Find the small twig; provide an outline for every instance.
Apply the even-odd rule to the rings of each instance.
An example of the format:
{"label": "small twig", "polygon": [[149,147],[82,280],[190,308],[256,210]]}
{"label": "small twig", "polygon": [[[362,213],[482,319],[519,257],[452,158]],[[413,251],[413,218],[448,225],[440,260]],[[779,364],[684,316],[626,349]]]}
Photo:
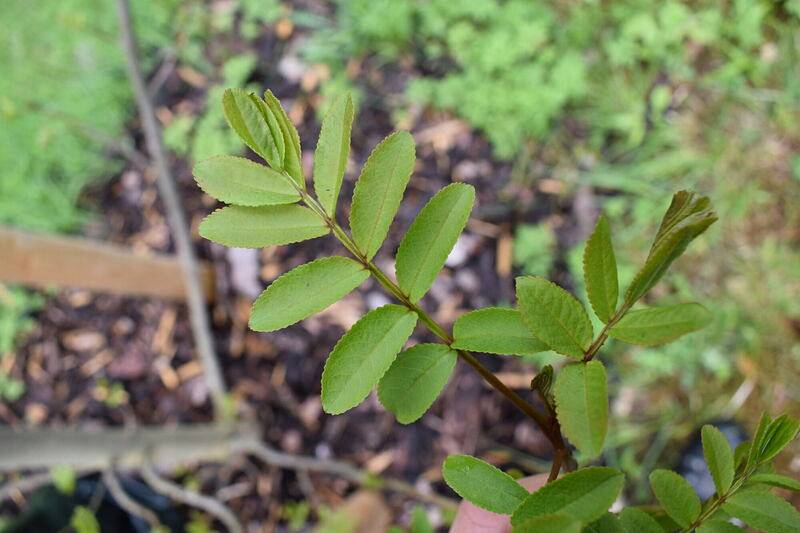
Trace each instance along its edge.
{"label": "small twig", "polygon": [[153,511],[143,506],[131,498],[124,489],[121,484],[112,467],[104,470],[102,474],[102,478],[103,482],[118,505],[130,514],[140,517],[148,523],[153,528],[157,528],[161,526],[161,522]]}
{"label": "small twig", "polygon": [[142,466],[140,472],[143,480],[155,490],[173,500],[202,510],[218,519],[227,529],[231,533],[243,533],[243,528],[231,510],[219,501],[213,498],[186,489],[170,481],[159,476],[149,462],[145,462]]}
{"label": "small twig", "polygon": [[119,20],[122,47],[125,55],[130,81],[133,89],[144,131],[147,148],[157,174],[157,185],[165,207],[177,254],[183,268],[187,293],[187,302],[195,346],[204,370],[205,377],[217,416],[221,417],[224,412],[226,392],[223,376],[214,351],[213,339],[206,310],[206,302],[199,274],[199,266],[193,250],[185,215],[180,204],[179,197],[162,142],[160,126],[157,122],[153,105],[144,82],[139,62],[135,35],[132,24],[128,0],[117,0],[117,8]]}

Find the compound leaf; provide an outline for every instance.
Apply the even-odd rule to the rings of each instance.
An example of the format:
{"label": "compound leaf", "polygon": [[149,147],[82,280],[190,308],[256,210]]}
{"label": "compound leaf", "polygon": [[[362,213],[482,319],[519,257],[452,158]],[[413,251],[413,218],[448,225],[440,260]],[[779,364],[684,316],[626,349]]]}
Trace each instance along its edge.
{"label": "compound leaf", "polygon": [[442,468],[444,480],[458,495],[475,505],[488,511],[500,514],[511,514],[530,494],[510,476],[492,465],[469,455],[449,455],[445,461]]}
{"label": "compound leaf", "polygon": [[590,467],[575,471],[547,484],[528,496],[513,513],[511,521],[514,526],[520,525],[532,517],[550,514],[565,514],[587,525],[604,514],[617,498],[624,484],[624,475],[615,469],[604,467]]}
{"label": "compound leaf", "polygon": [[590,320],[583,306],[567,291],[546,279],[534,276],[526,276],[516,278],[516,293],[519,309],[525,323],[534,336],[558,353],[574,357],[582,357],[592,340],[593,330]]}
{"label": "compound leaf", "polygon": [[458,318],[454,324],[453,331],[455,341],[452,345],[453,348],[501,355],[527,355],[549,350],[549,347],[533,335],[523,321],[518,310],[507,308],[484,308],[467,313]]}
{"label": "compound leaf", "polygon": [[690,485],[685,479],[676,473],[668,470],[659,469],[652,472],[649,477],[651,486],[656,497],[666,512],[679,526],[686,528],[699,516],[701,509],[701,501]]}
{"label": "compound leaf", "polygon": [[616,261],[611,239],[610,228],[605,217],[600,216],[592,233],[586,243],[583,256],[584,278],[589,300],[593,309],[600,320],[606,323],[612,318],[615,313],[618,299],[618,278]]}
{"label": "compound leaf", "polygon": [[223,94],[223,110],[228,122],[238,135],[251,149],[265,160],[275,169],[282,169],[285,148],[284,139],[279,125],[274,115],[260,98],[241,89],[226,89]]}
{"label": "compound leaf", "polygon": [[420,418],[430,407],[447,383],[456,363],[457,353],[444,344],[418,344],[399,354],[379,383],[378,388],[379,399],[384,406],[395,415],[399,423],[409,424]]}
{"label": "compound leaf", "polygon": [[631,507],[627,507],[621,511],[619,516],[622,524],[627,532],[652,533],[664,533],[664,529],[660,526],[656,520],[647,513],[639,509]]}
{"label": "compound leaf", "polygon": [[386,237],[392,221],[398,209],[415,164],[415,148],[412,136],[406,131],[392,133],[377,145],[363,166],[361,174],[355,186],[349,220],[353,238],[359,249],[369,260],[375,255]]}
{"label": "compound leaf", "polygon": [[244,206],[256,206],[290,204],[300,201],[300,195],[283,175],[270,168],[241,157],[227,156],[216,156],[199,162],[194,166],[193,173],[200,188],[210,196],[223,202]]}
{"label": "compound leaf", "polygon": [[800,523],[800,513],[788,502],[769,492],[752,490],[738,492],[730,497],[726,503],[722,505],[723,510],[732,516],[741,520],[751,527],[770,533],[785,533],[796,532]]}
{"label": "compound leaf", "polygon": [[711,313],[702,305],[695,303],[686,303],[670,306],[652,307],[630,311],[623,316],[609,331],[609,336],[632,344],[651,346],[665,343],[676,339],[685,334],[701,329],[709,324],[712,319]]}
{"label": "compound leaf", "polygon": [[594,360],[587,363],[578,363],[565,366],[557,376],[554,391],[557,415],[564,435],[588,458],[596,458],[602,451],[607,430],[608,412],[608,400],[606,372],[601,362]]}
{"label": "compound leaf", "polygon": [[205,218],[199,226],[200,235],[214,242],[231,247],[257,248],[266,246],[288,244],[326,235],[330,230],[315,213],[309,209],[298,205],[281,205],[256,207],[230,206],[216,210]]}
{"label": "compound leaf", "polygon": [[702,426],[701,435],[704,455],[717,490],[717,495],[723,495],[730,487],[733,481],[735,473],[734,458],[733,452],[728,442],[723,433],[716,428],[710,425]]}
{"label": "compound leaf", "polygon": [[323,310],[343,297],[357,287],[369,277],[369,273],[361,264],[344,257],[327,257],[299,266],[276,279],[254,302],[249,322],[250,328],[256,331],[266,332],[278,330],[293,324]]}
{"label": "compound leaf", "polygon": [[796,491],[800,491],[800,481],[790,477],[777,474],[761,473],[763,474],[755,474],[749,478],[749,482],[754,483],[764,484],[775,487]]}
{"label": "compound leaf", "polygon": [[302,166],[302,154],[300,140],[297,130],[278,100],[270,90],[267,90],[264,95],[264,102],[276,119],[278,123],[283,136],[285,147],[285,152],[283,164],[283,168],[296,183],[304,190],[306,189]]}
{"label": "compound leaf", "polygon": [[534,517],[513,528],[512,533],[581,533],[581,525],[580,521],[566,515],[558,514],[552,514],[550,515],[543,515]]}
{"label": "compound leaf", "polygon": [[461,183],[454,183],[447,186],[434,195],[422,209],[413,222],[401,242],[396,257],[397,281],[412,302],[418,301],[427,291],[442,268],[459,235],[463,229],[469,217],[475,197],[474,189],[469,185]]}
{"label": "compound leaf", "polygon": [[350,148],[350,138],[354,113],[351,96],[347,94],[339,97],[332,104],[323,120],[319,137],[315,151],[313,173],[314,189],[319,200],[328,215],[335,215],[337,201],[346,166]]}
{"label": "compound leaf", "polygon": [[417,322],[417,315],[402,306],[391,304],[376,309],[363,316],[337,343],[326,362],[322,376],[322,403],[324,411],[330,414],[339,414],[353,408],[363,401],[389,368],[411,334]]}

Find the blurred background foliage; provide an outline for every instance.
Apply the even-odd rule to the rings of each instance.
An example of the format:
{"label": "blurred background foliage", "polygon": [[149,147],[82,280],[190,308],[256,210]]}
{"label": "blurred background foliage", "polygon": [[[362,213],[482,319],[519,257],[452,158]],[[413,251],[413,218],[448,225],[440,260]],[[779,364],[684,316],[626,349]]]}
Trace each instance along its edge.
{"label": "blurred background foliage", "polygon": [[[774,405],[800,406],[800,251],[800,0],[770,1],[538,0],[341,0],[317,2],[167,0],[133,3],[148,72],[167,58],[209,79],[203,107],[178,110],[164,130],[168,148],[191,161],[213,154],[240,152],[240,144],[226,127],[218,101],[224,86],[248,86],[256,70],[281,58],[261,56],[264,29],[288,22],[304,34],[295,52],[318,71],[321,84],[307,89],[323,98],[351,89],[362,108],[383,107],[400,127],[428,108],[462,119],[490,144],[493,159],[511,169],[503,186],[509,198],[546,180],[568,204],[583,188],[592,187],[611,222],[624,285],[642,259],[668,196],[678,188],[691,187],[711,196],[721,219],[659,288],[659,303],[697,299],[715,310],[714,326],[666,347],[634,348],[612,344],[606,349],[613,374],[615,424],[606,460],[638,478],[671,452],[667,445],[690,434],[702,420],[733,417],[754,421],[753,413]],[[81,195],[87,185],[115,175],[121,164],[111,155],[132,115],[132,100],[118,45],[113,5],[103,0],[62,0],[40,3],[35,10],[18,1],[0,10],[0,99],[0,222],[45,231],[78,231],[94,209]],[[564,237],[548,218],[515,227],[514,260],[519,271],[566,279],[581,294],[581,244]],[[9,354],[42,299],[20,289],[8,288],[0,296],[0,353]],[[352,66],[360,62],[404,72],[379,88]],[[5,398],[22,392],[0,375],[0,394]]]}

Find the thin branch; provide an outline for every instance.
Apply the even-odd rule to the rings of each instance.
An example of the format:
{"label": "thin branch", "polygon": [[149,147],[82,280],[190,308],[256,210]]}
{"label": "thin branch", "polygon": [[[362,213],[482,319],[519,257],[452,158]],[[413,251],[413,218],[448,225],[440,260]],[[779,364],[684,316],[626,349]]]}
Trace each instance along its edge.
{"label": "thin branch", "polygon": [[159,192],[164,203],[177,254],[182,266],[187,290],[187,302],[195,347],[204,370],[204,374],[214,406],[217,417],[221,417],[224,412],[226,390],[221,370],[214,351],[213,339],[206,310],[206,302],[200,279],[198,262],[195,256],[186,220],[162,142],[160,127],[156,119],[153,105],[144,82],[139,62],[135,35],[132,24],[128,0],[117,0],[117,4],[122,46],[125,56],[130,80],[134,93],[143,127],[148,152],[155,167]]}
{"label": "thin branch", "polygon": [[122,486],[112,467],[103,470],[102,477],[103,482],[118,505],[130,514],[140,517],[148,523],[153,528],[159,528],[161,523],[156,514],[151,510],[138,503],[129,496]]}
{"label": "thin branch", "polygon": [[225,526],[230,533],[242,533],[244,529],[230,509],[216,499],[186,489],[158,475],[150,463],[146,461],[142,466],[140,472],[143,480],[155,490],[173,500],[191,507],[198,508],[215,517]]}

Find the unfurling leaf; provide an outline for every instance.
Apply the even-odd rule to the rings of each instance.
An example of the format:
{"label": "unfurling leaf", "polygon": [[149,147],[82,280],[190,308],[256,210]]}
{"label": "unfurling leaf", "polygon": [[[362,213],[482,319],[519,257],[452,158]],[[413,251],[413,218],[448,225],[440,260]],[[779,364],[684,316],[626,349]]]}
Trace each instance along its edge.
{"label": "unfurling leaf", "polygon": [[730,487],[733,481],[735,473],[734,458],[733,452],[728,442],[723,433],[716,428],[710,425],[704,425],[701,431],[702,445],[705,458],[716,487],[718,495],[723,495]]}
{"label": "unfurling leaf", "polygon": [[499,514],[511,514],[529,494],[529,493],[510,476],[492,465],[474,457],[466,455],[450,455],[445,461],[442,468],[444,480],[459,496],[481,508]]}
{"label": "unfurling leaf", "polygon": [[255,331],[267,332],[278,330],[293,324],[323,310],[343,297],[357,287],[369,277],[369,273],[361,264],[344,257],[327,257],[299,266],[276,279],[254,302],[249,322],[249,327]]}
{"label": "unfurling leaf", "polygon": [[251,149],[265,160],[276,170],[282,169],[285,147],[283,135],[279,124],[274,115],[260,98],[241,89],[226,89],[223,95],[223,108],[227,121],[240,137]]}
{"label": "unfurling leaf", "polygon": [[351,129],[354,115],[352,99],[349,94],[336,99],[323,119],[320,133],[315,152],[313,173],[314,189],[319,200],[328,215],[334,216],[339,193],[345,171],[350,148]]}
{"label": "unfurling leaf", "polygon": [[750,483],[762,484],[794,491],[800,491],[800,481],[787,476],[776,474],[763,473],[761,474],[755,474],[748,479]]}
{"label": "unfurling leaf", "polygon": [[418,344],[399,354],[379,383],[378,390],[380,402],[395,415],[399,423],[409,424],[420,418],[430,407],[447,383],[456,363],[457,353],[444,344]]}
{"label": "unfurling leaf", "polygon": [[298,205],[281,205],[256,207],[230,206],[216,210],[205,218],[199,226],[200,235],[207,239],[226,246],[252,248],[293,243],[326,235],[330,230],[315,213],[309,209]]}
{"label": "unfurling leaf", "polygon": [[664,274],[672,262],[683,253],[691,242],[717,220],[717,216],[711,209],[709,199],[687,191],[680,191],[674,195],[670,206],[662,221],[656,237],[644,265],[637,274],[626,292],[625,302],[628,306],[632,305],[655,285]]}
{"label": "unfurling leaf", "polygon": [[461,183],[454,183],[447,186],[434,195],[418,214],[400,243],[396,257],[397,281],[412,302],[418,301],[427,291],[442,268],[458,237],[466,224],[476,195],[472,186]]}
{"label": "unfurling leaf", "polygon": [[609,224],[604,217],[600,216],[593,232],[586,243],[583,258],[584,276],[588,297],[592,307],[600,320],[606,323],[615,315],[618,298],[618,278],[616,261],[611,239]]}
{"label": "unfurling leaf", "polygon": [[559,514],[552,514],[550,515],[543,515],[534,517],[513,528],[512,533],[581,533],[581,525],[580,521],[565,515]]}
{"label": "unfurling leaf", "polygon": [[797,532],[800,527],[800,513],[793,505],[769,492],[752,490],[738,492],[729,498],[726,503],[722,505],[723,510],[732,516],[741,520],[751,527],[770,533],[786,533]]}
{"label": "unfurling leaf", "polygon": [[675,472],[661,469],[652,472],[649,477],[651,486],[656,497],[666,512],[679,526],[686,528],[699,516],[701,509],[700,499],[686,480]]}
{"label": "unfurling leaf", "polygon": [[574,297],[561,287],[541,277],[526,276],[516,278],[516,293],[519,310],[525,323],[534,336],[558,353],[574,357],[582,357],[592,340],[593,330],[590,320],[584,308]]}
{"label": "unfurling leaf", "polygon": [[627,532],[648,533],[664,533],[664,529],[658,524],[658,522],[647,513],[639,509],[632,507],[627,507],[620,512],[620,519],[624,527]]}
{"label": "unfurling leaf", "polygon": [[283,168],[296,183],[304,190],[306,189],[302,166],[302,155],[300,139],[296,129],[278,100],[270,90],[267,90],[264,95],[264,100],[266,105],[275,117],[278,123],[284,139],[285,149]]}
{"label": "unfurling leaf", "polygon": [[765,412],[763,412],[755,433],[749,447],[746,464],[748,468],[755,466],[761,462],[761,457],[764,447],[764,440],[772,422],[772,420],[769,414]]}
{"label": "unfurling leaf", "polygon": [[590,467],[575,471],[547,484],[528,496],[513,513],[511,521],[514,526],[520,525],[532,517],[551,514],[561,514],[569,516],[585,524],[589,524],[605,513],[617,498],[624,484],[624,475],[615,469],[604,467]]}
{"label": "unfurling leaf", "polygon": [[363,166],[361,174],[355,186],[349,220],[353,238],[359,249],[368,259],[372,259],[385,239],[392,221],[398,209],[415,164],[415,148],[412,136],[407,132],[395,132],[387,137],[376,146]]}
{"label": "unfurling leaf", "polygon": [[772,421],[761,443],[759,458],[759,462],[765,462],[771,460],[787,446],[790,442],[796,438],[800,429],[800,422],[787,415],[783,415]]}
{"label": "unfurling leaf", "polygon": [[258,206],[298,203],[300,196],[284,175],[270,168],[241,157],[227,156],[216,156],[199,162],[194,166],[193,173],[200,188],[211,197],[226,203],[243,206]]}
{"label": "unfurling leaf", "polygon": [[606,372],[601,362],[594,360],[587,363],[578,363],[565,366],[557,376],[554,391],[557,415],[563,434],[588,458],[596,458],[602,451],[608,424],[608,400]]}
{"label": "unfurling leaf", "polygon": [[507,308],[485,308],[466,313],[457,319],[453,327],[453,335],[456,341],[452,344],[454,348],[500,355],[527,355],[549,350],[549,347],[533,335],[523,321],[518,310]]}
{"label": "unfurling leaf", "polygon": [[337,343],[326,362],[322,376],[322,403],[324,411],[330,414],[340,414],[360,404],[387,371],[411,334],[417,322],[417,315],[402,306],[393,304],[383,306],[364,315]]}
{"label": "unfurling leaf", "polygon": [[702,305],[695,303],[687,303],[669,306],[653,307],[628,311],[609,331],[609,336],[632,344],[651,346],[666,343],[688,333],[701,329],[709,324],[712,319],[712,314]]}

